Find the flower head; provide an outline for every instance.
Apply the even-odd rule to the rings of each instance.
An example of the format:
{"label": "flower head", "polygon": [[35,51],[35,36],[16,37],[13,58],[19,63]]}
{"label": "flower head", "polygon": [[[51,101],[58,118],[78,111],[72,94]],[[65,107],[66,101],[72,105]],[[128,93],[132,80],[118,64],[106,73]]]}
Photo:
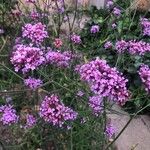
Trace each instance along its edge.
{"label": "flower head", "polygon": [[28,114],[26,116],[26,123],[24,127],[25,128],[31,128],[35,125],[37,121],[35,117],[33,116],[34,115]]}
{"label": "flower head", "polygon": [[138,72],[140,76],[141,80],[144,85],[146,91],[150,93],[150,70],[149,66],[145,65],[142,65],[140,68],[139,72]]}
{"label": "flower head", "polygon": [[106,3],[106,8],[110,9],[110,7],[111,9],[114,4],[113,0],[107,0]]}
{"label": "flower head", "polygon": [[103,109],[102,104],[103,106],[102,101],[103,103],[103,98],[102,98],[99,96],[93,96],[89,98],[89,105],[92,110],[94,115],[99,116],[101,113]]}
{"label": "flower head", "polygon": [[31,40],[33,43],[40,44],[44,41],[44,39],[48,37],[48,34],[46,30],[45,31],[46,26],[44,25],[40,22],[33,25],[31,24],[30,23],[26,24],[25,25],[22,29],[23,34],[22,35],[22,36],[27,38]]}
{"label": "flower head", "polygon": [[36,47],[28,46],[20,44],[19,44],[14,47],[14,52],[13,50],[12,56],[10,60],[13,65],[14,65],[15,69],[16,72],[21,71],[24,73],[31,71],[29,70],[34,70],[38,68],[39,66],[45,62],[45,60],[43,51]]}
{"label": "flower head", "polygon": [[63,43],[61,39],[57,38],[54,40],[54,44],[56,48],[60,48],[61,47]]}
{"label": "flower head", "polygon": [[0,122],[2,122],[4,126],[5,125],[11,125],[18,122],[18,118],[19,118],[16,114],[16,110],[14,109],[12,105],[4,105],[0,106]]}
{"label": "flower head", "polygon": [[106,127],[105,134],[106,134],[108,138],[112,138],[112,137],[115,133],[116,131],[114,127],[110,122],[109,125],[108,123]]}
{"label": "flower head", "polygon": [[56,51],[49,50],[51,51],[49,51],[46,53],[46,57],[47,63],[58,66],[59,67],[63,67],[61,68],[68,67],[69,67],[70,63],[72,59],[72,54],[68,51],[64,52]]}
{"label": "flower head", "polygon": [[119,17],[121,14],[121,10],[118,8],[114,7],[113,12],[113,14],[117,17]]}
{"label": "flower head", "polygon": [[124,53],[125,51],[126,49],[127,51],[128,46],[128,42],[127,42],[123,40],[119,41],[117,41],[115,45],[115,49],[119,52],[117,53]]}
{"label": "flower head", "polygon": [[141,22],[142,29],[143,31],[142,30],[143,34],[144,35],[150,36],[150,22],[147,18],[143,18],[140,20]]}
{"label": "flower head", "polygon": [[90,32],[94,34],[98,32],[99,32],[100,28],[98,25],[93,25],[90,30]]}
{"label": "flower head", "polygon": [[80,44],[81,42],[81,37],[78,35],[75,34],[71,35],[71,41],[75,44]]}
{"label": "flower head", "polygon": [[72,121],[76,119],[77,117],[77,113],[70,108],[65,106],[59,99],[60,98],[56,95],[51,95],[50,97],[46,96],[41,104],[40,109],[40,113],[39,111],[40,117],[41,117],[47,122],[53,124],[51,125],[62,127],[66,121]]}
{"label": "flower head", "polygon": [[42,85],[44,83],[39,79],[37,79],[29,77],[29,78],[24,80],[25,85],[34,90],[35,89]]}
{"label": "flower head", "polygon": [[103,98],[106,97],[108,97],[108,99],[112,100],[118,103],[123,105],[128,99],[129,97],[129,92],[127,89],[126,84],[128,80],[123,77],[121,73],[118,72],[116,68],[112,68],[107,64],[105,60],[100,60],[98,57],[97,59],[89,62],[85,64],[80,66],[80,68],[78,65],[77,71],[79,72],[81,79],[82,80],[86,81],[90,87],[92,92],[94,92],[94,94],[98,95]]}
{"label": "flower head", "polygon": [[105,50],[106,49],[108,49],[112,48],[113,45],[111,41],[107,41],[104,45]]}

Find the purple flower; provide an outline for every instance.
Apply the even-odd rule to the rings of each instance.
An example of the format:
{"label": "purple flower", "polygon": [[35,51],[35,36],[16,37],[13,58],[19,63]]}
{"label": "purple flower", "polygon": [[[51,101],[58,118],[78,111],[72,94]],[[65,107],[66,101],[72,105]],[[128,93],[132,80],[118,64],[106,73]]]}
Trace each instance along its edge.
{"label": "purple flower", "polygon": [[57,51],[53,51],[51,50],[47,52],[46,55],[46,59],[47,63],[58,66],[59,67],[65,68],[63,67],[69,67],[70,64],[72,60],[73,55],[72,57],[72,54],[68,51],[63,52]]}
{"label": "purple flower", "polygon": [[107,49],[111,49],[113,45],[111,41],[107,41],[104,45],[104,48]]}
{"label": "purple flower", "polygon": [[79,35],[74,34],[72,35],[71,36],[71,41],[75,44],[80,44],[81,43],[81,39]]}
{"label": "purple flower", "polygon": [[114,127],[110,122],[109,125],[108,123],[106,127],[105,134],[106,134],[108,138],[112,138],[112,137],[115,133],[116,131]]}
{"label": "purple flower", "polygon": [[15,69],[16,72],[21,71],[24,73],[31,71],[29,70],[34,70],[38,68],[39,66],[45,62],[44,54],[43,51],[36,47],[28,46],[20,44],[19,44],[14,47],[14,53],[13,51],[12,56],[10,60],[13,65],[14,65]]}
{"label": "purple flower", "polygon": [[0,35],[3,34],[4,34],[4,30],[2,29],[0,29]]}
{"label": "purple flower", "polygon": [[140,76],[141,80],[144,85],[145,89],[149,94],[150,92],[150,70],[149,66],[145,65],[142,65],[140,68],[140,70],[138,72]]}
{"label": "purple flower", "polygon": [[94,115],[97,116],[98,116],[102,113],[103,107],[102,108],[103,103],[101,102],[103,102],[103,98],[102,98],[99,96],[93,96],[89,98],[89,105],[92,110]]}
{"label": "purple flower", "polygon": [[140,55],[144,55],[145,53],[150,51],[150,44],[143,41],[138,41],[132,40],[128,42],[128,46],[129,46],[128,50],[130,54],[135,55],[133,54]]}
{"label": "purple flower", "polygon": [[78,91],[77,94],[77,96],[82,97],[84,94],[84,92],[80,91]]}
{"label": "purple flower", "polygon": [[5,125],[11,125],[18,122],[18,118],[19,118],[16,114],[16,110],[12,108],[14,107],[11,105],[3,105],[1,106],[0,107],[0,122],[2,122],[4,126]]}
{"label": "purple flower", "polygon": [[97,95],[98,95],[103,98],[106,97],[110,100],[112,100],[118,103],[123,105],[129,98],[129,92],[126,87],[126,84],[128,80],[123,77],[122,74],[123,73],[119,73],[116,68],[112,68],[107,64],[105,60],[100,60],[98,57],[97,59],[89,62],[83,65],[77,67],[76,69],[80,75],[81,79],[82,80],[86,81],[90,87],[92,92]]}
{"label": "purple flower", "polygon": [[106,3],[106,8],[110,9],[110,7],[111,9],[114,4],[113,0],[107,0]]}
{"label": "purple flower", "polygon": [[118,8],[114,7],[113,12],[113,14],[117,17],[119,17],[121,14],[121,10]]}
{"label": "purple flower", "polygon": [[115,49],[116,49],[118,53],[124,53],[125,51],[126,49],[127,51],[128,46],[128,42],[127,42],[123,40],[119,41],[117,41],[115,45]]}
{"label": "purple flower", "polygon": [[43,84],[43,82],[39,79],[37,79],[29,77],[29,78],[24,80],[25,85],[34,90]]}
{"label": "purple flower", "polygon": [[30,14],[30,18],[34,20],[36,20],[40,18],[40,14],[37,12],[33,10]]}
{"label": "purple flower", "polygon": [[33,43],[40,44],[44,41],[44,39],[48,37],[48,34],[46,30],[44,29],[47,27],[40,22],[38,23],[33,25],[29,23],[27,24],[23,27],[22,28],[22,32],[23,32],[22,36],[27,38],[31,40]]}
{"label": "purple flower", "polygon": [[141,18],[140,22],[141,20],[141,24],[143,31],[143,35],[145,35],[150,36],[150,21],[146,18]]}
{"label": "purple flower", "polygon": [[116,23],[114,23],[111,25],[113,29],[116,29],[117,26]]}
{"label": "purple flower", "polygon": [[99,32],[100,28],[98,25],[93,25],[90,30],[90,32],[94,34],[98,32]]}
{"label": "purple flower", "polygon": [[67,107],[60,101],[58,96],[56,95],[51,95],[50,97],[46,96],[41,104],[40,108],[40,112],[39,113],[41,118],[42,118],[47,122],[53,124],[51,125],[62,127],[66,121],[72,121],[76,119],[77,117],[77,112],[73,111],[71,108]]}
{"label": "purple flower", "polygon": [[26,123],[24,127],[25,128],[31,128],[35,125],[37,121],[35,117],[33,116],[34,115],[28,114],[26,116]]}

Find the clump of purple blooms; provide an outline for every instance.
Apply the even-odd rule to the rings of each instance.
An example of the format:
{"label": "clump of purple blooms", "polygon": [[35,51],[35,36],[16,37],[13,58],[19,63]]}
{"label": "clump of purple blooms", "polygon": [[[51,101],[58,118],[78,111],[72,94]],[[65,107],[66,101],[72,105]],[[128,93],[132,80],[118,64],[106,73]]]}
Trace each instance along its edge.
{"label": "clump of purple blooms", "polygon": [[71,61],[73,56],[72,55],[69,51],[62,52],[58,51],[54,51],[50,50],[46,53],[45,57],[46,55],[46,59],[47,63],[58,66],[59,67],[69,67]]}
{"label": "clump of purple blooms", "polygon": [[128,50],[130,54],[144,55],[145,53],[150,51],[150,44],[143,41],[138,41],[132,40],[128,42],[128,46],[129,46]]}
{"label": "clump of purple blooms", "polygon": [[80,66],[80,67],[78,66],[76,70],[79,72],[81,79],[82,80],[86,81],[89,85],[91,89],[92,92],[94,92],[94,94],[98,95],[103,98],[106,97],[110,99],[108,100],[112,100],[122,105],[129,99],[129,92],[127,89],[126,85],[128,80],[123,77],[122,74],[123,73],[119,73],[116,68],[112,68],[107,64],[105,60],[102,60],[98,58],[97,59],[89,62]]}
{"label": "clump of purple blooms", "polygon": [[24,84],[29,87],[29,88],[34,90],[42,85],[44,83],[39,79],[37,79],[30,77],[29,78],[24,80]]}
{"label": "clump of purple blooms", "polygon": [[140,68],[139,72],[138,72],[140,76],[141,80],[144,85],[146,91],[149,92],[150,92],[150,69],[148,65],[142,65]]}
{"label": "clump of purple blooms", "polygon": [[39,113],[41,118],[42,118],[47,122],[53,124],[51,125],[62,127],[66,121],[72,121],[76,119],[77,117],[77,112],[73,111],[71,108],[67,107],[60,101],[58,96],[53,94],[54,95],[48,96],[46,96],[41,104],[40,108],[40,112]]}
{"label": "clump of purple blooms", "polygon": [[111,41],[107,41],[104,45],[104,48],[106,49],[110,49],[114,46],[113,45]]}
{"label": "clump of purple blooms", "polygon": [[113,13],[116,17],[119,17],[121,14],[121,10],[118,8],[114,7],[113,10],[112,14]]}
{"label": "clump of purple blooms", "polygon": [[113,123],[108,123],[106,127],[105,134],[106,134],[108,138],[112,138],[112,137],[115,133],[116,131],[113,125],[111,124]]}
{"label": "clump of purple blooms", "polygon": [[44,40],[44,39],[48,37],[48,34],[46,30],[46,26],[44,25],[40,22],[35,24],[31,24],[29,23],[24,25],[26,26],[22,27],[22,36],[25,37],[29,39],[34,43],[38,44],[38,45],[42,43]]}
{"label": "clump of purple blooms", "polygon": [[101,98],[101,97],[97,95],[98,96],[93,96],[89,98],[89,102],[88,103],[93,112],[95,116],[98,116],[102,113],[103,107],[102,108],[103,102],[103,98]]}
{"label": "clump of purple blooms", "polygon": [[125,51],[126,49],[127,51],[128,46],[128,42],[127,42],[124,40],[119,40],[121,41],[117,41],[115,45],[115,49],[116,49],[118,53],[124,53]]}
{"label": "clump of purple blooms", "polygon": [[71,35],[71,41],[75,44],[80,44],[81,42],[81,37],[78,35],[75,34]]}
{"label": "clump of purple blooms", "polygon": [[19,118],[16,113],[16,111],[13,107],[12,105],[4,105],[0,106],[0,122],[2,122],[4,126],[5,125],[11,125],[18,122],[18,118]]}
{"label": "clump of purple blooms", "polygon": [[29,114],[27,114],[26,117],[26,123],[24,127],[26,129],[27,128],[31,128],[35,125],[37,121],[35,117],[33,115]]}
{"label": "clump of purple blooms", "polygon": [[115,48],[118,52],[119,53],[124,53],[126,49],[130,54],[135,55],[144,55],[145,53],[150,51],[150,44],[143,41],[139,41],[133,40],[128,41],[120,40],[121,41],[117,41],[115,47]]}
{"label": "clump of purple blooms", "polygon": [[100,28],[99,25],[93,25],[90,30],[90,32],[94,34],[99,32]]}
{"label": "clump of purple blooms", "polygon": [[145,35],[150,36],[150,21],[146,18],[142,18],[141,20],[141,24],[143,31],[143,35]]}
{"label": "clump of purple blooms", "polygon": [[34,10],[30,13],[30,18],[34,20],[36,20],[40,18],[40,14]]}
{"label": "clump of purple blooms", "polygon": [[110,9],[110,7],[111,9],[114,4],[113,0],[107,0],[106,3],[106,8]]}
{"label": "clump of purple blooms", "polygon": [[21,71],[24,73],[31,71],[29,70],[34,70],[38,67],[45,62],[44,54],[43,51],[36,47],[28,46],[20,44],[19,44],[14,47],[14,52],[13,50],[12,56],[10,60],[13,65],[14,65],[15,69],[16,72]]}

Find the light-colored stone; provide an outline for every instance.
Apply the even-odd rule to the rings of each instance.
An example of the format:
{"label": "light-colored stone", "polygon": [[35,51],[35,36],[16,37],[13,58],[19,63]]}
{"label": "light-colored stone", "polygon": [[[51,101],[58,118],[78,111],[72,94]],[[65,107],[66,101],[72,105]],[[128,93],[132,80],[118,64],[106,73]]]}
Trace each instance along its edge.
{"label": "light-colored stone", "polygon": [[[150,150],[150,120],[149,116],[139,116],[135,118],[134,118],[129,125],[115,143],[118,149],[119,150]],[[123,111],[118,107],[114,107],[115,110],[121,112],[121,114],[112,114],[108,116],[111,118],[112,123],[116,128],[116,135],[121,131],[126,124],[130,118],[128,114]],[[124,114],[126,115],[123,115]]]}
{"label": "light-colored stone", "polygon": [[90,0],[90,5],[94,5],[95,6],[99,9],[104,7],[105,5],[105,0]]}

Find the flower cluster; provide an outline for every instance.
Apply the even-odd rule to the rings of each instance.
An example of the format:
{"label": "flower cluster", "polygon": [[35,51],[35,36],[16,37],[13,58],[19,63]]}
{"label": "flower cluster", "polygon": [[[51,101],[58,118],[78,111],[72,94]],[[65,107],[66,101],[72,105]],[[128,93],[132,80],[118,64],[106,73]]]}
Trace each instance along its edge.
{"label": "flower cluster", "polygon": [[89,105],[92,110],[94,114],[94,115],[99,116],[101,113],[103,109],[102,104],[103,100],[104,99],[99,96],[93,96],[89,98]]}
{"label": "flower cluster", "polygon": [[5,125],[10,125],[16,123],[17,123],[19,117],[16,115],[16,110],[14,109],[12,105],[4,105],[0,106],[0,122],[2,122],[4,126]]}
{"label": "flower cluster", "polygon": [[121,14],[121,10],[118,8],[114,7],[113,10],[113,14],[117,17],[119,17]]}
{"label": "flower cluster", "polygon": [[61,127],[64,125],[65,121],[72,121],[76,119],[77,117],[77,113],[70,108],[65,106],[61,101],[60,101],[58,96],[53,94],[54,95],[48,96],[50,97],[46,96],[41,104],[40,108],[40,112],[39,113],[41,118],[43,118],[46,122],[50,123],[55,126],[55,125]]}
{"label": "flower cluster", "polygon": [[108,41],[104,44],[104,48],[107,49],[109,49],[113,47],[113,46],[112,42]]}
{"label": "flower cluster", "polygon": [[124,53],[125,51],[128,47],[128,43],[126,41],[122,40],[118,41],[117,41],[115,45],[115,49],[116,49],[118,53]]}
{"label": "flower cluster", "polygon": [[108,9],[112,8],[112,7],[114,4],[113,0],[107,0],[106,2],[106,6]]}
{"label": "flower cluster", "polygon": [[128,48],[129,46],[128,50],[130,54],[144,55],[145,53],[150,51],[150,44],[143,41],[138,41],[132,40],[128,42]]}
{"label": "flower cluster", "polygon": [[47,27],[40,22],[38,23],[33,25],[29,23],[25,25],[22,29],[22,36],[27,38],[31,40],[33,43],[40,44],[44,41],[44,39],[48,37],[48,34],[46,30],[44,29]]}
{"label": "flower cluster", "polygon": [[146,18],[142,18],[141,20],[141,24],[143,31],[143,35],[145,35],[150,36],[150,21]]}
{"label": "flower cluster", "polygon": [[58,66],[59,67],[68,67],[72,59],[72,54],[68,51],[63,52],[57,51],[53,51],[51,50],[47,52],[46,55],[46,59],[47,63]]}
{"label": "flower cluster", "polygon": [[25,128],[31,128],[35,125],[37,121],[35,117],[33,116],[34,115],[28,114],[26,116],[26,123],[24,127]]}
{"label": "flower cluster", "polygon": [[39,66],[45,62],[44,53],[40,49],[36,47],[28,46],[20,44],[19,44],[14,47],[14,52],[13,50],[12,56],[10,60],[13,65],[14,65],[16,73],[17,72],[20,70],[24,73],[29,72],[31,70],[35,70]]}
{"label": "flower cluster", "polygon": [[145,87],[145,90],[148,92],[150,92],[150,70],[149,66],[145,65],[142,65],[140,68],[139,73],[141,80]]}
{"label": "flower cluster", "polygon": [[128,41],[120,40],[122,41],[117,41],[115,47],[115,48],[118,52],[119,53],[124,53],[126,49],[130,54],[135,55],[144,55],[145,53],[150,51],[150,44],[143,41],[139,41],[131,40],[127,42]]}
{"label": "flower cluster", "polygon": [[29,78],[24,80],[25,85],[34,90],[35,89],[42,85],[44,83],[39,79],[37,79],[29,77]]}
{"label": "flower cluster", "polygon": [[40,14],[37,12],[33,10],[30,14],[30,18],[34,20],[39,19],[40,18]]}
{"label": "flower cluster", "polygon": [[100,28],[99,25],[93,25],[90,30],[91,33],[95,34],[95,33],[99,32]]}
{"label": "flower cluster", "polygon": [[108,138],[112,138],[112,137],[115,133],[116,131],[114,127],[111,123],[108,123],[106,127],[105,134],[106,134]]}
{"label": "flower cluster", "polygon": [[61,47],[63,43],[61,39],[57,38],[54,40],[54,44],[56,48],[60,48]]}
{"label": "flower cluster", "polygon": [[86,81],[89,85],[91,89],[92,92],[94,92],[94,94],[98,95],[101,97],[107,97],[111,100],[115,101],[120,104],[123,104],[128,100],[129,96],[129,92],[126,87],[126,84],[128,80],[123,77],[121,73],[118,72],[116,68],[112,68],[107,64],[105,60],[100,60],[98,57],[97,59],[89,62],[77,68],[78,73],[79,72],[81,79],[82,80]]}
{"label": "flower cluster", "polygon": [[78,35],[75,34],[71,35],[71,41],[76,44],[80,44],[81,42],[81,37]]}

